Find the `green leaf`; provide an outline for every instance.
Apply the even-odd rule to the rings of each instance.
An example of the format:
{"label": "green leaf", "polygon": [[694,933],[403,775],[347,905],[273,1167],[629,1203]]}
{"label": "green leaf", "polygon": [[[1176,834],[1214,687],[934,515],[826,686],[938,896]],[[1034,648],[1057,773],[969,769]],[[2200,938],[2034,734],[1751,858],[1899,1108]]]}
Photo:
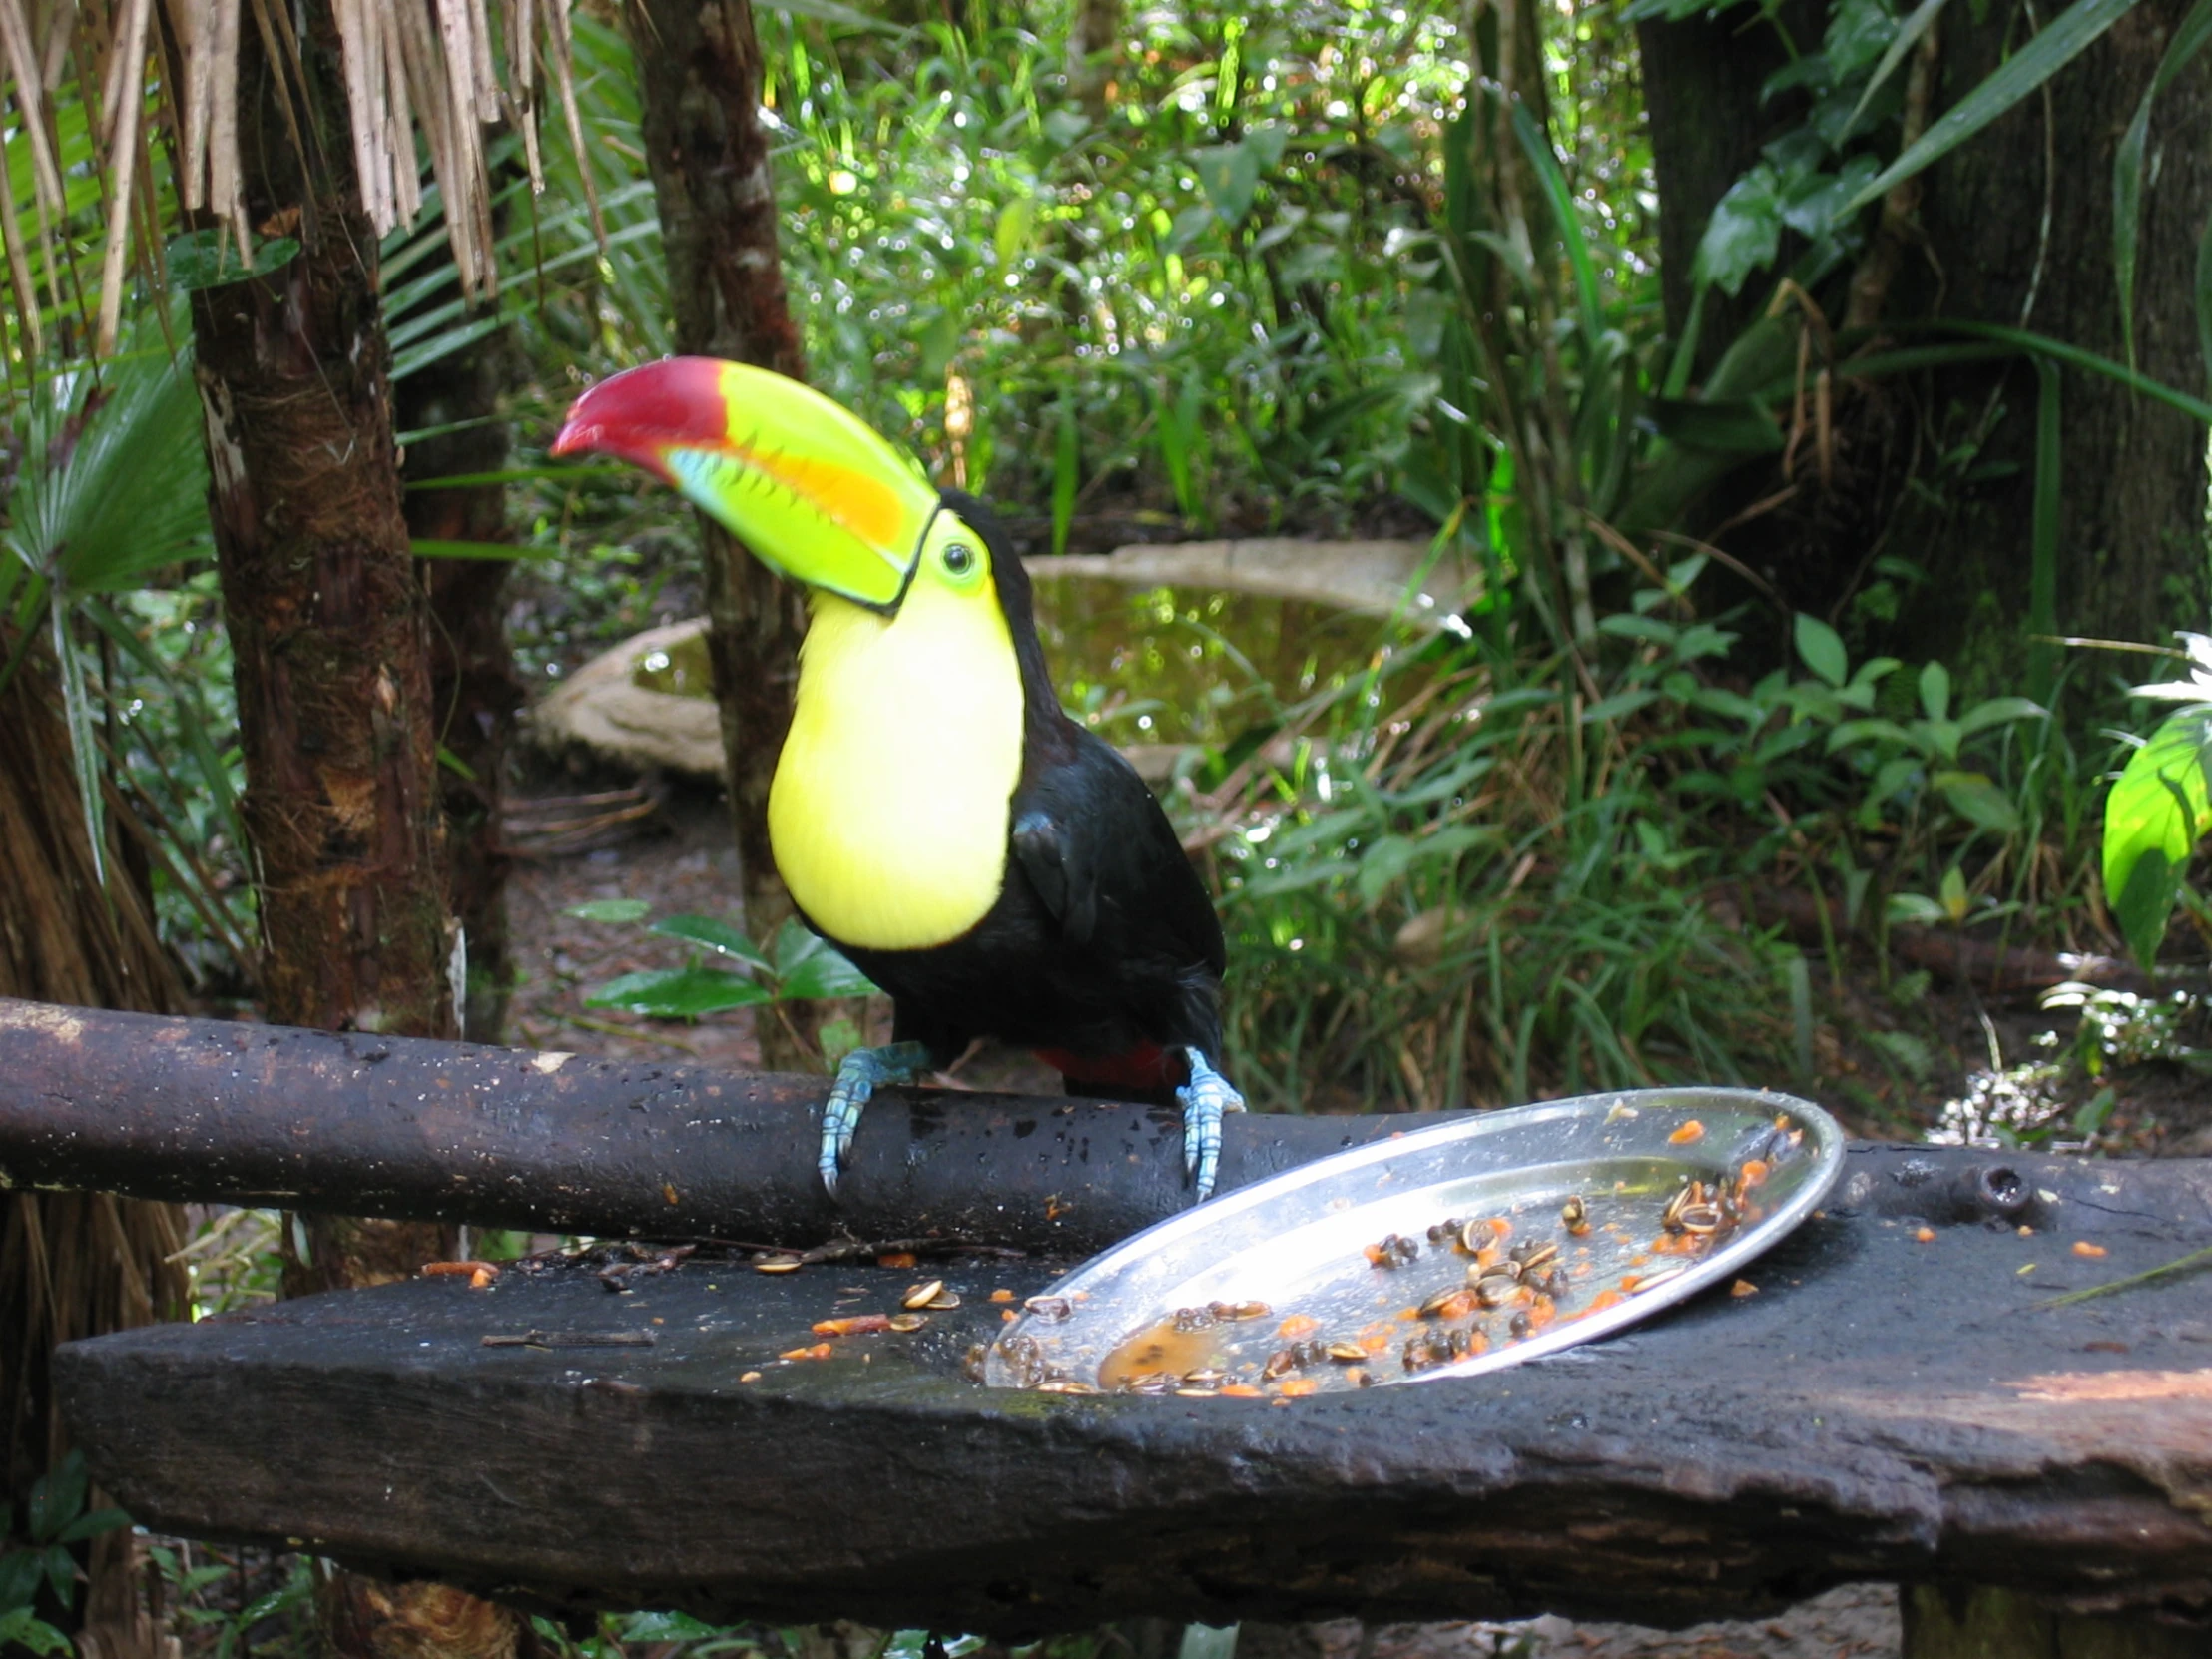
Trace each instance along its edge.
{"label": "green leaf", "polygon": [[1954,811],[1976,827],[2002,834],[2012,834],[2020,829],[2021,821],[2014,803],[1983,774],[1945,771],[1934,774],[1931,781]]}
{"label": "green leaf", "polygon": [[280,237],[261,240],[254,247],[251,268],[240,258],[236,239],[224,228],[211,228],[185,233],[171,240],[166,248],[166,266],[172,289],[190,291],[234,282],[247,276],[265,275],[291,261],[301,249],[296,239]]}
{"label": "green leaf", "polygon": [[2091,44],[2131,9],[2136,0],[2079,0],[1929,127],[1922,138],[1858,193],[1846,209],[1851,212],[1883,196],[1891,187],[1914,176],[1981,130],[2026,97]]}
{"label": "green leaf", "polygon": [[1649,405],[1649,416],[1662,435],[1677,443],[1732,455],[1748,456],[1780,452],[1785,446],[1785,436],[1763,403],[1747,398],[1706,400],[1700,399],[1655,398]]}
{"label": "green leaf", "polygon": [[89,1477],[82,1451],[72,1450],[55,1466],[33,1484],[26,1507],[26,1524],[30,1538],[37,1543],[51,1543],[63,1527],[78,1517],[83,1510],[89,1489]]}
{"label": "green leaf", "polygon": [[2013,696],[1989,699],[1977,704],[1960,718],[1958,725],[1962,739],[1994,726],[2023,719],[2042,718],[2046,716],[2046,708],[2027,698]]}
{"label": "green leaf", "polygon": [[1192,167],[1219,222],[1234,229],[1249,214],[1261,177],[1259,152],[1243,143],[1202,148],[1189,153]]}
{"label": "green leaf", "polygon": [[1734,183],[1713,210],[1692,261],[1692,280],[1699,286],[1716,285],[1732,296],[1739,293],[1749,275],[1772,264],[1777,254],[1783,221],[1778,178],[1770,164],[1761,162]]}
{"label": "green leaf", "polygon": [[769,958],[740,928],[718,918],[693,913],[665,918],[655,923],[648,930],[656,934],[683,939],[760,970],[773,971]]}
{"label": "green leaf", "polygon": [[13,1644],[23,1646],[43,1659],[50,1655],[68,1655],[72,1649],[70,1638],[57,1628],[36,1617],[30,1606],[19,1606],[0,1614],[0,1651]]}
{"label": "green leaf", "polygon": [[1870,742],[1889,742],[1912,745],[1914,739],[1904,728],[1889,720],[1876,718],[1865,718],[1842,722],[1833,728],[1827,741],[1826,752],[1832,756],[1847,748]]}
{"label": "green leaf", "polygon": [[2107,901],[2137,961],[2148,970],[2179,892],[2189,858],[2208,822],[2204,755],[2212,734],[2212,717],[2194,708],[2169,717],[2149,742],[2136,751],[2106,797],[2102,837],[2102,874]]}
{"label": "green leaf", "polygon": [[1029,246],[1035,220],[1035,204],[1032,198],[1023,195],[1006,204],[997,217],[993,238],[994,251],[1001,268],[1012,268]]}
{"label": "green leaf", "polygon": [[626,924],[641,921],[649,913],[651,906],[648,901],[636,899],[600,899],[577,904],[567,908],[564,913],[577,918],[599,923]]}
{"label": "green leaf", "polygon": [[64,1527],[57,1536],[57,1542],[65,1544],[77,1542],[131,1525],[131,1517],[123,1509],[111,1506],[85,1514]]}
{"label": "green leaf", "polygon": [[2212,37],[2212,0],[2197,0],[2170,41],[2150,84],[2146,87],[2116,151],[2113,166],[2113,205],[2114,271],[2122,330],[2124,359],[2131,369],[2136,365],[2133,306],[2141,201],[2145,177],[2145,155],[2149,120],[2154,99],[2167,88]]}
{"label": "green leaf", "polygon": [[38,1586],[43,1576],[43,1562],[39,1552],[26,1549],[15,1549],[0,1553],[0,1612],[30,1606],[35,1598]]}
{"label": "green leaf", "polygon": [[1946,0],[1923,0],[1897,30],[1855,108],[1847,127],[1855,127],[1879,89],[1937,18]]}
{"label": "green leaf", "polygon": [[1950,694],[1950,678],[1941,663],[1932,661],[1925,666],[1920,677],[1919,690],[1922,707],[1927,718],[1934,723],[1947,720]]}
{"label": "green leaf", "polygon": [[786,1000],[809,1000],[860,997],[877,994],[877,989],[841,952],[794,920],[787,920],[777,939],[778,998]]}
{"label": "green leaf", "polygon": [[1954,864],[1945,870],[1939,886],[1939,897],[1944,914],[1954,923],[1962,922],[1967,912],[1968,898],[1965,881],[1960,866]]}
{"label": "green leaf", "polygon": [[1795,616],[1794,633],[1796,648],[1808,667],[1830,686],[1840,688],[1846,684],[1848,675],[1848,658],[1845,646],[1834,628],[1809,614],[1799,613]]}
{"label": "green leaf", "polygon": [[659,1018],[688,1018],[728,1009],[765,1003],[773,999],[769,991],[741,975],[711,968],[690,967],[682,969],[632,972],[588,992],[583,1001],[586,1007],[615,1008]]}
{"label": "green leaf", "polygon": [[1891,924],[1924,925],[1937,925],[1947,919],[1944,908],[1922,893],[1891,893],[1886,904],[1887,918]]}
{"label": "green leaf", "polygon": [[1562,240],[1576,283],[1585,350],[1594,347],[1603,332],[1603,313],[1597,275],[1574,207],[1571,189],[1559,166],[1549,140],[1524,102],[1515,101],[1510,114],[1517,138],[1543,189]]}

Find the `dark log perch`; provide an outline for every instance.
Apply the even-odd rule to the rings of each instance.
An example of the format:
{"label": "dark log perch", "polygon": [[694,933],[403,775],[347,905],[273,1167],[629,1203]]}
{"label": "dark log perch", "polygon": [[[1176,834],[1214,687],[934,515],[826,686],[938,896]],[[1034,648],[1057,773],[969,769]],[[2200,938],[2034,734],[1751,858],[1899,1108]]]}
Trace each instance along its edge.
{"label": "dark log perch", "polygon": [[[919,1335],[844,1338],[830,1361],[778,1362],[829,1315],[887,1311],[913,1273],[841,1265],[775,1277],[697,1259],[612,1296],[592,1272],[507,1273],[489,1289],[420,1281],[79,1343],[61,1355],[70,1424],[102,1481],[143,1521],[172,1532],[293,1546],[567,1610],[652,1605],[797,1622],[828,1615],[1019,1637],[1138,1613],[1221,1622],[1357,1613],[1371,1621],[1564,1612],[1672,1623],[1780,1606],[1840,1582],[1873,1579],[2009,1587],[2084,1609],[2212,1610],[2212,1311],[2201,1275],[2057,1310],[2038,1303],[2212,1244],[2212,1163],[2145,1164],[1858,1146],[1828,1209],[1750,1270],[1757,1295],[1714,1294],[1623,1338],[1483,1378],[1290,1401],[1055,1396],[987,1391],[961,1379],[959,1355],[1000,1328],[993,1288],[1029,1294],[1054,1271],[1044,1262],[937,1268],[966,1300]],[[565,1338],[633,1334],[650,1347],[484,1346],[531,1332]]]}
{"label": "dark log perch", "polygon": [[[824,1197],[814,1165],[827,1080],[358,1034],[112,1013],[0,999],[0,1186],[45,1187],[610,1236],[721,1238],[806,1246],[846,1231],[868,1239],[929,1234],[1085,1256],[1188,1205],[1179,1113],[1121,1103],[893,1088],[879,1093],[863,1119],[835,1207]],[[1227,1190],[1334,1151],[1436,1121],[1431,1115],[1326,1118],[1234,1116],[1226,1126],[1220,1188]]]}

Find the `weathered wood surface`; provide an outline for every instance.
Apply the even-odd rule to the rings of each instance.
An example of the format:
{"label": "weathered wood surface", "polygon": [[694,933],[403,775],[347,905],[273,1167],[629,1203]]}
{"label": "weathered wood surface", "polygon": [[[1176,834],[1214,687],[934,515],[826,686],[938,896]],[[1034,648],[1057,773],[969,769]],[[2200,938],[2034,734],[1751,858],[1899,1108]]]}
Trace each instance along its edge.
{"label": "weathered wood surface", "polygon": [[[1086,1256],[1189,1205],[1179,1112],[1110,1102],[902,1088],[879,1091],[862,1121],[835,1206],[824,1195],[815,1166],[827,1080],[284,1027],[112,1013],[0,999],[0,1187],[46,1187],[584,1234],[810,1245],[847,1231],[869,1239],[923,1234]],[[1309,1118],[1247,1114],[1226,1123],[1219,1188],[1225,1191],[1343,1148],[1439,1121],[1431,1115]]]}
{"label": "weathered wood surface", "polygon": [[[1887,1579],[2012,1587],[2079,1607],[2212,1611],[2212,1298],[2198,1276],[2054,1311],[2038,1302],[2212,1245],[2212,1163],[2108,1163],[1859,1145],[1827,1210],[1750,1271],[1758,1295],[1714,1294],[1625,1337],[1493,1376],[1290,1401],[1087,1398],[986,1391],[960,1377],[960,1354],[1000,1328],[994,1287],[1028,1295],[1056,1271],[1045,1261],[942,1269],[966,1302],[918,1336],[845,1338],[830,1361],[777,1362],[830,1314],[887,1310],[913,1272],[837,1265],[777,1277],[697,1260],[613,1296],[590,1271],[506,1275],[489,1290],[424,1281],[74,1344],[60,1360],[70,1423],[100,1479],[143,1521],[173,1532],[282,1543],[567,1608],[641,1606],[1027,1634],[1142,1613],[1220,1622],[1357,1613],[1374,1620],[1565,1612],[1673,1623],[1781,1605],[1845,1581]],[[651,1348],[484,1348],[485,1335],[649,1332]]]}

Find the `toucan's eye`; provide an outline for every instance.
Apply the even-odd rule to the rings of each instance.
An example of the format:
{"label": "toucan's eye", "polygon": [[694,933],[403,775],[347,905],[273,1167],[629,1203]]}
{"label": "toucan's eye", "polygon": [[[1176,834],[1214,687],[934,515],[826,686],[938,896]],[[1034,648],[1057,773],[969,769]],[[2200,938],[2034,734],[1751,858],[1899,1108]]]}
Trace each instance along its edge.
{"label": "toucan's eye", "polygon": [[957,577],[966,576],[976,565],[976,555],[970,547],[963,543],[953,542],[944,549],[942,556],[943,567],[951,575]]}

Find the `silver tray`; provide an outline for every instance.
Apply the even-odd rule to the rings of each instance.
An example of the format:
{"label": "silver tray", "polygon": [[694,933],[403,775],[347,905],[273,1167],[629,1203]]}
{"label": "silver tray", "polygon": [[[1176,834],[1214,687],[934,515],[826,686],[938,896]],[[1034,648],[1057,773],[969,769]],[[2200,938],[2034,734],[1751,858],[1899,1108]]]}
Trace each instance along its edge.
{"label": "silver tray", "polygon": [[[1701,1087],[1611,1093],[1490,1112],[1350,1150],[1214,1199],[1135,1235],[1034,1296],[984,1356],[986,1383],[1059,1392],[1306,1393],[1491,1372],[1610,1335],[1738,1274],[1816,1208],[1842,1169],[1843,1133],[1819,1106],[1775,1092]],[[1501,1291],[1499,1260],[1549,1241],[1560,1249],[1502,1304],[1418,1312],[1491,1264],[1485,1292]],[[1695,1181],[1722,1218],[1688,1209],[1695,1230],[1682,1230],[1683,1192]],[[1447,1221],[1470,1223],[1483,1255],[1429,1231]],[[1392,1234],[1415,1247],[1411,1259],[1379,1266],[1374,1257]],[[1303,1361],[1264,1379],[1270,1360],[1303,1344]],[[1315,1353],[1328,1343],[1361,1347],[1359,1362]],[[1586,1230],[1570,1232],[1566,1206],[1581,1197]],[[1466,1330],[1461,1356],[1445,1357],[1452,1329]]]}

